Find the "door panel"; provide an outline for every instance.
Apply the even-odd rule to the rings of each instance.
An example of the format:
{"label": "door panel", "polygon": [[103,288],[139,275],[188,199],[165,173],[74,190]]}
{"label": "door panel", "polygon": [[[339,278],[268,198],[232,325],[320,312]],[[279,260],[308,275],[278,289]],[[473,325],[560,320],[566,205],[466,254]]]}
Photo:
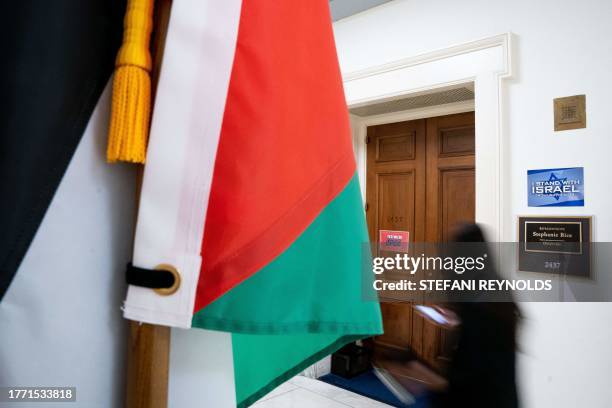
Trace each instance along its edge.
{"label": "door panel", "polygon": [[[452,239],[455,229],[462,223],[475,221],[475,133],[474,112],[427,119],[427,200],[426,241],[431,242],[446,242]],[[427,346],[422,357],[431,367],[441,372],[445,371],[452,355],[457,333],[443,329],[425,321],[423,341]]]}
{"label": "door panel", "polygon": [[415,143],[416,135],[414,131],[409,130],[396,135],[382,136],[376,137],[376,159],[377,163],[390,161],[413,160],[415,157]]}
{"label": "door panel", "polygon": [[383,320],[384,334],[376,338],[375,342],[384,347],[395,348],[402,350],[409,350],[412,346],[412,340],[413,332],[411,322],[413,316],[412,305],[404,303],[381,303],[381,311],[384,317]]}
{"label": "door panel", "polygon": [[[367,197],[368,208],[367,215],[370,238],[372,242],[378,241],[378,231],[382,229],[409,231],[411,241],[422,241],[425,236],[424,225],[425,217],[425,184],[426,124],[424,120],[387,124],[368,128],[367,163]],[[385,334],[374,339],[375,348],[384,349],[409,350],[420,345],[422,318],[414,313],[411,304],[388,303],[381,305]]]}
{"label": "door panel", "polygon": [[410,231],[410,239],[424,240],[425,174],[425,120],[413,121],[381,125],[368,128],[367,161],[367,194],[366,198],[368,205],[367,217],[370,237],[371,241],[376,241],[379,229],[394,229]]}
{"label": "door panel", "polygon": [[475,217],[475,173],[474,168],[453,168],[451,169],[441,169],[439,177],[441,185],[439,198],[440,218],[440,227],[439,236],[441,241],[445,242],[452,239],[453,228],[460,224],[474,221]]}
{"label": "door panel", "polygon": [[475,170],[474,141],[475,137],[474,112],[459,114],[427,119],[427,199],[426,242],[445,242],[451,239],[454,228],[461,222],[475,222]]}
{"label": "door panel", "polygon": [[440,142],[439,155],[443,157],[459,156],[463,155],[474,154],[475,145],[474,134],[474,126],[472,125],[452,127],[443,128],[438,130],[439,134],[439,144]]}
{"label": "door panel", "polygon": [[377,223],[379,229],[394,230],[414,230],[415,212],[415,175],[414,171],[403,173],[390,173],[377,175],[377,183],[379,187],[378,202],[378,218]]}

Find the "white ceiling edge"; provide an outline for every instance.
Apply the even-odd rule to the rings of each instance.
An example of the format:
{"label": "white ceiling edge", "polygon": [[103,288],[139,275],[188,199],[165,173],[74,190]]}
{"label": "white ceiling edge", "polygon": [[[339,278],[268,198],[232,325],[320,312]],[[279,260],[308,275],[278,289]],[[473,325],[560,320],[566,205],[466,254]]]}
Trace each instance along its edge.
{"label": "white ceiling edge", "polygon": [[391,1],[392,0],[330,0],[330,8],[333,22],[348,17],[366,10]]}

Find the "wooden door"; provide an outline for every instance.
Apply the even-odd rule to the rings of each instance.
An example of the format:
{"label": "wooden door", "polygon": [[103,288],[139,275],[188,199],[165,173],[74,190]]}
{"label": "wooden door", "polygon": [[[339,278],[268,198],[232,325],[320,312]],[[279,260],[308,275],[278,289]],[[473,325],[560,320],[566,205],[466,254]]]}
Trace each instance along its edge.
{"label": "wooden door", "polygon": [[[367,153],[367,219],[371,241],[378,241],[378,230],[393,230],[410,231],[410,242],[443,242],[452,238],[453,230],[460,222],[474,222],[475,196],[474,136],[474,113],[466,113],[439,117],[373,126],[368,128]],[[407,351],[439,371],[444,372],[455,341],[454,334],[435,327],[414,312],[411,303],[381,303],[385,334],[374,339],[375,350],[393,349]]]}

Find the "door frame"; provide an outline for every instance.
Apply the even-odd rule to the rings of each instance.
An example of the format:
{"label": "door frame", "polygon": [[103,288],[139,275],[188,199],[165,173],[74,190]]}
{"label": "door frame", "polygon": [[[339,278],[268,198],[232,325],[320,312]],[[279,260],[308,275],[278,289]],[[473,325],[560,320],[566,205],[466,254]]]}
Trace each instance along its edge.
{"label": "door frame", "polygon": [[343,81],[348,108],[359,107],[473,83],[475,96],[474,101],[456,103],[402,112],[361,118],[352,114],[353,140],[362,192],[365,198],[366,154],[365,136],[368,126],[378,124],[465,112],[475,110],[476,221],[484,225],[491,241],[512,241],[511,215],[506,213],[509,206],[503,205],[509,198],[503,187],[508,175],[508,140],[504,135],[508,134],[503,120],[505,80],[513,77],[513,33],[506,33],[414,56],[409,56],[398,61],[370,67],[356,72],[343,73]]}

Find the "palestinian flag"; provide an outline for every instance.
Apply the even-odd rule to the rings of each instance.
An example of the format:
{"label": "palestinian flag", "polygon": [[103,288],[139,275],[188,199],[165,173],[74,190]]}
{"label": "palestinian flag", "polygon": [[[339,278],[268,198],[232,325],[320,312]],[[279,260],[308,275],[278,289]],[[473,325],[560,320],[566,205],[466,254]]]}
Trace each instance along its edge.
{"label": "palestinian flag", "polygon": [[113,71],[114,57],[121,43],[122,20],[126,2],[109,2],[104,0],[47,2],[41,1],[7,2],[2,5],[2,15],[8,16],[0,27],[0,35],[6,41],[3,50],[3,62],[0,67],[0,81],[5,107],[0,112],[0,197],[0,223],[2,230],[0,237],[0,301],[4,298],[39,227],[50,203],[79,143],[94,109]]}
{"label": "palestinian flag", "polygon": [[347,110],[334,44],[328,0],[286,1],[228,0],[221,2],[174,2],[153,114],[136,231],[133,265],[143,270],[175,269],[181,277],[175,293],[165,295],[141,286],[130,285],[123,314],[133,320],[176,327],[213,329],[231,333],[237,405],[246,407],[284,381],[348,342],[382,333],[379,305],[362,300],[361,251],[368,239],[352,144]]}
{"label": "palestinian flag", "polygon": [[[3,107],[0,111],[0,284],[0,387],[73,385],[78,390],[77,403],[51,403],[50,406],[95,407],[123,407],[125,399],[125,353],[128,334],[119,309],[125,290],[122,269],[131,256],[135,195],[135,167],[129,165],[109,166],[104,158],[111,94],[108,84],[114,70],[114,60],[122,40],[122,23],[126,5],[124,1],[93,0],[27,1],[2,2],[0,35],[3,40],[3,53],[0,73]],[[13,403],[0,397],[2,407],[49,406],[45,403]]]}

